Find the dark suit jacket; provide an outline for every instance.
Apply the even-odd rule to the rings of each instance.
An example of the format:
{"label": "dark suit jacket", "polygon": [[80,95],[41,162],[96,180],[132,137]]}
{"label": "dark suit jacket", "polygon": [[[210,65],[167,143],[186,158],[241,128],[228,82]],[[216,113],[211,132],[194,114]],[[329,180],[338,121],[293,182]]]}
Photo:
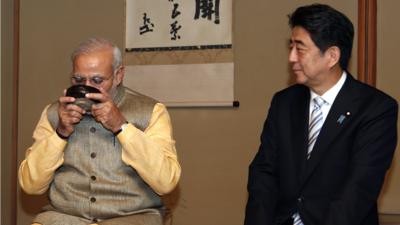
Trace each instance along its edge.
{"label": "dark suit jacket", "polygon": [[249,168],[248,190],[249,194],[246,210],[245,225],[267,225],[284,224],[295,212],[299,212],[305,225],[378,225],[377,208],[376,202],[384,180],[386,172],[390,166],[397,141],[397,116],[398,106],[395,100],[382,92],[358,81],[348,74],[346,81],[337,96],[329,112],[316,142],[310,159],[306,161],[310,92],[308,87],[301,85],[295,85],[277,93],[272,100],[268,116],[261,137],[261,144],[258,152]]}

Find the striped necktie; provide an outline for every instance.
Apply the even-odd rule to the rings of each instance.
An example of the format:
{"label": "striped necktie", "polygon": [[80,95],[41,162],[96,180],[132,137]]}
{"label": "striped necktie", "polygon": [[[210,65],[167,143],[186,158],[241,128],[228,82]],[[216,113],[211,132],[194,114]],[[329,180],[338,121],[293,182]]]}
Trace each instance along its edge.
{"label": "striped necktie", "polygon": [[[321,108],[325,102],[322,98],[318,96],[313,99],[314,103],[314,107],[312,112],[311,115],[309,126],[309,135],[308,144],[307,159],[309,159],[313,148],[319,133],[322,127],[323,123],[323,116]],[[302,221],[298,212],[292,216],[293,218],[293,225],[304,225]]]}
{"label": "striped necktie", "polygon": [[314,146],[318,136],[323,124],[323,116],[321,108],[325,102],[321,97],[318,96],[313,99],[314,105],[313,112],[312,110],[309,126],[309,133],[308,144],[307,159],[309,159]]}
{"label": "striped necktie", "polygon": [[304,225],[302,221],[301,220],[299,213],[295,213],[293,216],[293,225]]}

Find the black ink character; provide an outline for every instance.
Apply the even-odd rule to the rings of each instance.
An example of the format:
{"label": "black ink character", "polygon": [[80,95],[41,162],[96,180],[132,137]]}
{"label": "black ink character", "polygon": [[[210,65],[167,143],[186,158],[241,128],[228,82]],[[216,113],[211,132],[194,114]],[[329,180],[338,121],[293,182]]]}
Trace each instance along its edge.
{"label": "black ink character", "polygon": [[170,24],[171,26],[170,34],[172,35],[171,38],[171,40],[176,40],[182,38],[177,34],[180,29],[181,29],[181,25],[178,25],[178,21],[173,22],[175,23]]}
{"label": "black ink character", "polygon": [[171,18],[174,19],[182,13],[179,11],[178,10],[179,5],[180,4],[176,3],[174,4],[174,8],[172,12]]}
{"label": "black ink character", "polygon": [[196,8],[195,15],[194,19],[196,20],[200,18],[200,13],[202,18],[206,18],[211,21],[212,19],[212,15],[215,14],[214,24],[219,24],[220,22],[220,16],[219,12],[220,4],[220,0],[195,0],[196,2]]}
{"label": "black ink character", "polygon": [[[143,26],[140,27],[140,35],[144,35],[142,34],[149,32],[153,32],[153,29],[150,29],[153,28],[154,28],[154,24],[151,22],[150,18],[148,18],[146,13],[144,13],[143,18]],[[149,27],[151,26],[151,28]]]}

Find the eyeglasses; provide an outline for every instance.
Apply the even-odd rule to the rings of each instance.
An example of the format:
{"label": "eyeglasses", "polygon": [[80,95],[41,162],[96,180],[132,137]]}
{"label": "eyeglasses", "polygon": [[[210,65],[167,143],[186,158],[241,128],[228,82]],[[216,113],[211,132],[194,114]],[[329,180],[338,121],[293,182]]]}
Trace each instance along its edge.
{"label": "eyeglasses", "polygon": [[105,81],[110,79],[114,76],[111,76],[107,78],[102,77],[98,76],[94,76],[89,78],[85,77],[79,76],[76,75],[71,77],[73,83],[78,84],[85,84],[88,79],[92,84],[99,85]]}

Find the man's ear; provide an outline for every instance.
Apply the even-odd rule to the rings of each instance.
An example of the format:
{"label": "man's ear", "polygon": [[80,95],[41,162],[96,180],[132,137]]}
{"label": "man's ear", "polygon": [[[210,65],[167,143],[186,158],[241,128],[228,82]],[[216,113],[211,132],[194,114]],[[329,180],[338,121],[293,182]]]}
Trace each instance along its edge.
{"label": "man's ear", "polygon": [[341,54],[340,50],[337,46],[333,46],[329,48],[328,48],[326,52],[327,55],[329,59],[329,67],[333,67],[337,64],[339,63],[340,58]]}
{"label": "man's ear", "polygon": [[121,84],[123,80],[125,73],[125,68],[124,66],[120,66],[117,70],[115,75],[117,86]]}

